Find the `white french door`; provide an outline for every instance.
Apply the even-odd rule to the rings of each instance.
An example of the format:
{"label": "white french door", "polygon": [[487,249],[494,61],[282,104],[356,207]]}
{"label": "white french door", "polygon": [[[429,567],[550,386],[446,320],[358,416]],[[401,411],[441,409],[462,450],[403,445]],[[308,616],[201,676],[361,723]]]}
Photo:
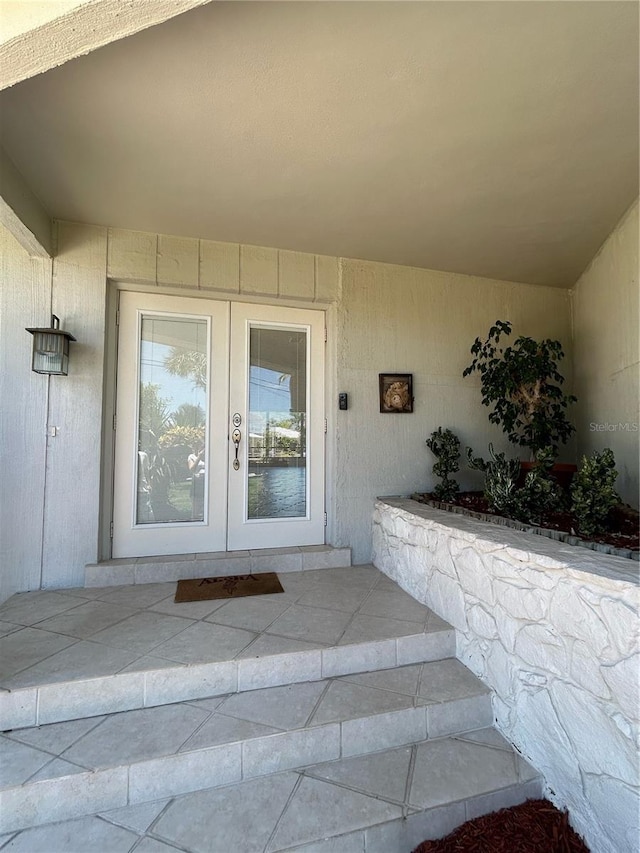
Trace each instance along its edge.
{"label": "white french door", "polygon": [[323,543],[324,539],[324,316],[323,312],[235,303],[231,305],[229,402],[231,440],[228,444],[228,550]]}
{"label": "white french door", "polygon": [[120,299],[112,557],[126,557],[321,544],[324,540],[324,320],[323,312],[209,300],[123,292]]}

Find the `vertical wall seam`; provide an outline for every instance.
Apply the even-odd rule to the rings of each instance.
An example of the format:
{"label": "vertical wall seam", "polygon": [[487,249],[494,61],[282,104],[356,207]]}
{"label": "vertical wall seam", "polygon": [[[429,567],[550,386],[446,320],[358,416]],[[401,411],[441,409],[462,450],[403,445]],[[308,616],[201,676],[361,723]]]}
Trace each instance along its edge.
{"label": "vertical wall seam", "polygon": [[46,524],[46,508],[48,485],[48,458],[49,452],[48,429],[50,410],[50,390],[51,376],[47,376],[45,409],[44,458],[44,474],[43,485],[41,519],[40,567],[39,576],[39,588],[43,589],[44,571],[45,540]]}
{"label": "vertical wall seam", "polygon": [[318,284],[318,255],[314,253],[314,284],[313,301],[316,302],[318,298],[317,288]]}
{"label": "vertical wall seam", "polygon": [[[575,290],[573,288],[567,292],[570,334],[571,356],[571,393],[577,396],[576,392],[577,372],[577,356],[575,326],[574,301],[574,296]],[[576,429],[576,454],[579,455],[579,446],[580,442]],[[574,411],[573,421],[577,421],[576,411]],[[579,399],[575,404],[576,408],[579,406]]]}
{"label": "vertical wall seam", "polygon": [[276,253],[276,299],[280,298],[281,293],[280,270],[280,259],[281,251],[279,248]]}
{"label": "vertical wall seam", "polygon": [[159,247],[159,243],[160,235],[156,233],[155,236],[155,284],[157,286],[159,286],[158,277],[158,263]]}
{"label": "vertical wall seam", "polygon": [[51,244],[52,260],[57,255],[57,251],[58,247],[57,242],[57,220],[51,218],[50,223],[50,234]]}
{"label": "vertical wall seam", "polygon": [[[39,588],[43,589],[46,527],[46,514],[48,483],[48,472],[49,440],[48,431],[50,415],[50,400],[51,376],[47,376],[45,395],[45,414],[43,460],[44,466],[41,511],[41,533],[39,567]],[[49,313],[53,314],[53,294],[55,274],[55,267],[57,263],[57,251],[59,243],[59,226],[56,220],[55,227],[55,236],[56,256],[52,259],[48,270],[49,286]]]}

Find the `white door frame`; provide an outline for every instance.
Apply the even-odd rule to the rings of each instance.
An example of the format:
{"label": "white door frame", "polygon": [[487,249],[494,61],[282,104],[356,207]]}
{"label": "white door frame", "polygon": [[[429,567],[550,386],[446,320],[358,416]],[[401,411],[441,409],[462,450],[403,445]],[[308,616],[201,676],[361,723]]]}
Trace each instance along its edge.
{"label": "white door frame", "polygon": [[[131,380],[123,382],[119,373],[116,406],[118,424],[113,494],[113,557],[147,556],[217,550],[224,550],[228,539],[230,549],[260,548],[323,543],[325,530],[324,365],[324,311],[252,304],[186,296],[173,296],[121,290],[118,365],[135,366],[135,388],[139,381],[137,370],[140,316],[142,309],[147,313],[181,314],[209,318],[212,331],[214,375],[209,385],[210,440],[209,445],[210,498],[207,516],[204,522],[150,525],[141,530],[133,517],[135,472],[131,471],[137,448],[137,413],[131,403]],[[309,379],[312,390],[308,400],[307,419],[313,426],[312,449],[309,454],[308,483],[309,511],[304,519],[250,520],[235,513],[227,529],[227,490],[230,473],[239,475],[246,471],[244,460],[241,472],[232,470],[234,447],[228,439],[233,427],[229,417],[239,398],[230,404],[228,396],[229,358],[230,346],[229,317],[231,309],[238,310],[239,323],[247,324],[249,320],[272,327],[305,327],[309,333]],[[234,504],[246,508],[246,477],[238,476],[235,481]],[[137,546],[122,540],[122,531],[137,529],[142,535]],[[122,444],[129,459],[123,478]],[[224,514],[223,537],[214,534]],[[236,378],[230,384],[237,391],[241,386]],[[239,494],[237,487],[241,481],[245,485]],[[246,363],[238,369],[246,375]],[[217,463],[214,450],[221,451]]]}
{"label": "white door frame", "polygon": [[[226,449],[227,439],[226,418],[228,379],[228,337],[229,303],[219,301],[132,292],[121,293],[116,402],[117,427],[114,472],[113,532],[112,553],[114,557],[148,556],[221,550],[225,549],[226,533],[220,521],[220,508],[224,507],[226,525]],[[160,319],[179,316],[185,319],[198,319],[207,323],[209,363],[208,380],[208,418],[207,445],[217,451],[208,460],[210,483],[204,520],[169,523],[137,523],[135,516],[138,497],[136,486],[138,474],[138,390],[140,383],[139,350],[142,316]]]}
{"label": "white door frame", "polygon": [[[228,550],[320,544],[324,542],[325,482],[324,379],[324,312],[265,305],[252,305],[245,303],[233,303],[231,308],[230,417],[237,412],[242,414],[245,422],[239,428],[244,440],[240,442],[238,471],[234,469],[235,447],[229,442],[229,489]],[[304,332],[306,344],[306,418],[305,515],[297,518],[248,518],[248,471],[249,351],[250,329],[262,329]],[[235,426],[230,423],[230,432]]]}

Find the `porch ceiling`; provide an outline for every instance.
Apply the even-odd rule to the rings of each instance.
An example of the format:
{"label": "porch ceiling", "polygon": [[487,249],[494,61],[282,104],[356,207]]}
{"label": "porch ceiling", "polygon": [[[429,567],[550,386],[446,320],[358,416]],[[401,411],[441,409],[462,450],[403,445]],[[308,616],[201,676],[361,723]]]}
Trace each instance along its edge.
{"label": "porch ceiling", "polygon": [[490,2],[236,3],[214,2],[185,13],[9,88],[0,95],[3,147],[50,214],[58,218],[158,232],[375,260],[555,286],[571,286],[638,193],[638,4],[633,2]]}

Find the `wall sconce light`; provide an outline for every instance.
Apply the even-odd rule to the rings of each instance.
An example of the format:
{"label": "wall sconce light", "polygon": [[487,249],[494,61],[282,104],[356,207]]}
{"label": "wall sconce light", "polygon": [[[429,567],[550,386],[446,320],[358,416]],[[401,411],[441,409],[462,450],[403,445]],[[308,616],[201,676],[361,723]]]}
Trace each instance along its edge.
{"label": "wall sconce light", "polygon": [[50,328],[29,328],[25,330],[33,335],[32,369],[36,373],[52,375],[68,375],[69,341],[76,341],[75,337],[59,328],[59,319],[56,315],[52,315]]}

